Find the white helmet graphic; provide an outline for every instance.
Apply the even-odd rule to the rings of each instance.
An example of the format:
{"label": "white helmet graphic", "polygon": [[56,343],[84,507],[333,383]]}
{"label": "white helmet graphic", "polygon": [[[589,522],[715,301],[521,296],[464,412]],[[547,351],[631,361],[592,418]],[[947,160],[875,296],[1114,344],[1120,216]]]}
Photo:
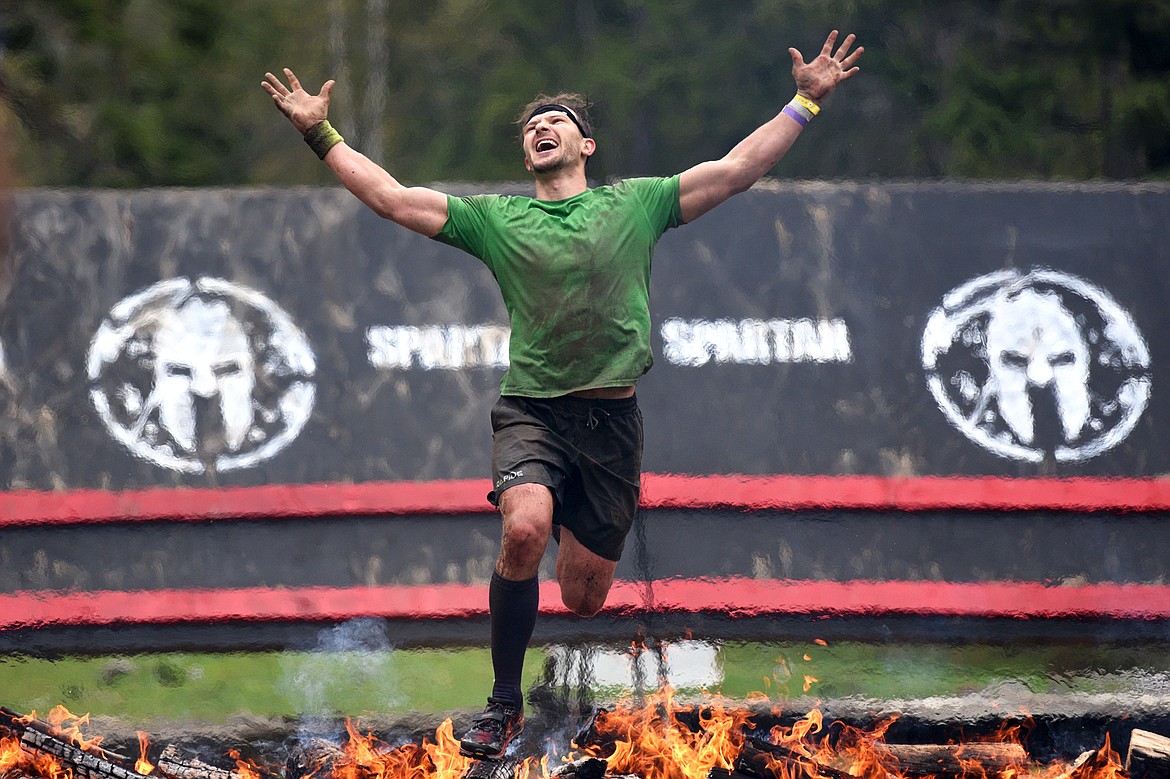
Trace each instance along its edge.
{"label": "white helmet graphic", "polygon": [[193,282],[184,278],[165,280],[118,302],[93,338],[87,362],[91,399],[110,433],[139,457],[171,469],[192,473],[248,468],[278,453],[297,436],[309,417],[315,398],[315,360],[304,335],[281,308],[254,290],[219,279],[203,277]]}
{"label": "white helmet graphic", "polygon": [[226,448],[233,452],[239,451],[253,423],[252,393],[255,385],[254,358],[242,325],[230,312],[228,306],[221,300],[208,302],[194,297],[177,309],[162,311],[152,341],[155,358],[155,390],[159,399],[159,418],[163,427],[184,451],[195,453],[197,420],[196,397],[215,402],[221,414]]}
{"label": "white helmet graphic", "polygon": [[1090,417],[1089,388],[1089,351],[1072,315],[1054,294],[1025,289],[1015,294],[1002,290],[991,303],[986,330],[990,376],[988,390],[997,400],[1000,415],[1023,444],[1032,444],[1035,437],[1035,421],[1032,397],[1038,389],[1053,393],[1064,441],[1074,441],[1079,438]]}
{"label": "white helmet graphic", "polygon": [[1131,317],[1107,292],[1075,276],[1044,268],[1025,272],[1012,269],[996,272],[968,281],[946,295],[941,306],[930,312],[922,337],[922,361],[929,390],[950,423],[973,441],[999,456],[1029,462],[1079,462],[1096,456],[1123,442],[1141,418],[1150,394],[1149,349]]}

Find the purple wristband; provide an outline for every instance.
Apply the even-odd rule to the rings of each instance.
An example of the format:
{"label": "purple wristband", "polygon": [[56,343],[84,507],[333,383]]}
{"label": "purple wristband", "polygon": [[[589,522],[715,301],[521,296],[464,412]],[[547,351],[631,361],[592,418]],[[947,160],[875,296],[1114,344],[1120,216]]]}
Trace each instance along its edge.
{"label": "purple wristband", "polygon": [[806,127],[809,121],[790,105],[786,105],[782,110],[782,113],[788,116],[798,123],[802,127]]}

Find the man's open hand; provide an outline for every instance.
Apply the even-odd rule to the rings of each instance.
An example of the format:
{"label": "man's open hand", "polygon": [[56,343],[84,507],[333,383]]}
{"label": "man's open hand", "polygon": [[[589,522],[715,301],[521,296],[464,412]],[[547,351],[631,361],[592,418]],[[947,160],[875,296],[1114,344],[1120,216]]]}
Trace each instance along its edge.
{"label": "man's open hand", "polygon": [[287,117],[297,130],[303,134],[315,125],[327,118],[330,95],[335,83],[332,79],[323,85],[319,94],[312,95],[304,90],[295,74],[289,68],[284,68],[283,72],[288,80],[289,86],[285,86],[280,79],[271,73],[266,73],[261,86],[272,98],[278,109]]}
{"label": "man's open hand", "polygon": [[818,102],[828,97],[839,83],[855,75],[859,69],[855,64],[865,49],[861,47],[849,53],[856,39],[854,34],[848,34],[837,50],[833,51],[839,32],[834,29],[827,38],[818,56],[807,64],[798,50],[792,47],[788,50],[792,58],[792,73],[796,83],[798,94]]}

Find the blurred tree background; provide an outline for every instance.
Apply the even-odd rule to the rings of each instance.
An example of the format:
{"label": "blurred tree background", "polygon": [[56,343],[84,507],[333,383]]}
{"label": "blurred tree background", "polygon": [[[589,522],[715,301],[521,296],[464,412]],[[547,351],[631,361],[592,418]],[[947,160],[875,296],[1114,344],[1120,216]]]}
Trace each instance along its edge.
{"label": "blurred tree background", "polygon": [[847,84],[774,173],[799,178],[1164,179],[1170,177],[1170,0],[479,0],[7,0],[0,8],[0,114],[17,180],[25,186],[131,187],[318,184],[332,181],[258,87],[264,72],[290,66],[314,92],[329,76],[338,79],[331,117],[347,139],[408,183],[523,179],[513,120],[515,111],[539,90],[583,91],[593,102],[601,149],[589,168],[592,178],[671,173],[722,153],[784,105],[792,91],[788,45],[813,57],[831,28],[855,32],[866,47],[861,76]]}

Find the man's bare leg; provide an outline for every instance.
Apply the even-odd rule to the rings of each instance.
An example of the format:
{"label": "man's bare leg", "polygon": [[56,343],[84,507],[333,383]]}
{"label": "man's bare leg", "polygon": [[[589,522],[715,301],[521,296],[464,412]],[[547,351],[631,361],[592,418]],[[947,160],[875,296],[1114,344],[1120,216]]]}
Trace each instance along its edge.
{"label": "man's bare leg", "polygon": [[503,525],[501,549],[489,590],[489,608],[491,616],[491,646],[495,679],[491,698],[509,701],[518,706],[522,705],[521,676],[524,656],[536,622],[539,603],[538,569],[551,533],[554,500],[550,489],[541,484],[520,484],[501,492],[499,503]]}
{"label": "man's bare leg", "polygon": [[536,622],[539,605],[539,586],[537,574],[551,532],[554,501],[550,489],[540,484],[520,484],[501,492],[499,502],[503,527],[501,549],[489,589],[489,608],[491,620],[491,651],[494,681],[487,708],[473,719],[472,725],[460,742],[461,751],[469,756],[493,759],[503,756],[508,744],[523,728],[522,674],[524,657]]}
{"label": "man's bare leg", "polygon": [[514,580],[528,579],[536,576],[551,533],[554,502],[552,494],[548,487],[540,484],[519,484],[502,492],[498,500],[503,523],[501,550],[495,568],[496,572],[507,579]]}
{"label": "man's bare leg", "polygon": [[557,560],[557,576],[564,604],[577,615],[588,617],[597,614],[602,608],[612,585],[617,563],[606,559],[591,551],[581,544],[570,531],[562,527],[560,531],[560,547]]}

